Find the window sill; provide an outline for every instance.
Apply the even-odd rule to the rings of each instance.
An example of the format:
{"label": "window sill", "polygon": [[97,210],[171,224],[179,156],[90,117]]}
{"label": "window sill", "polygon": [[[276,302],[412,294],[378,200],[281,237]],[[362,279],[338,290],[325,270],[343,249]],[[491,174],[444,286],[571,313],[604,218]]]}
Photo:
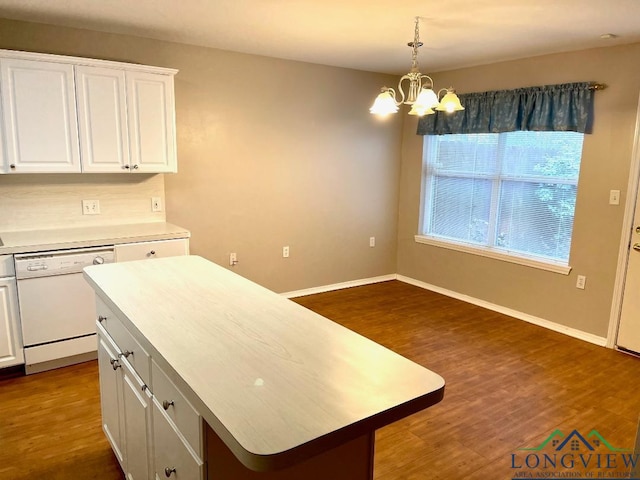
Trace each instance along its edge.
{"label": "window sill", "polygon": [[482,256],[508,262],[549,271],[565,275],[569,274],[571,270],[570,266],[560,264],[549,261],[545,261],[538,259],[512,255],[494,250],[483,248],[478,248],[468,244],[461,243],[450,241],[446,241],[423,235],[415,235],[415,242],[430,245]]}

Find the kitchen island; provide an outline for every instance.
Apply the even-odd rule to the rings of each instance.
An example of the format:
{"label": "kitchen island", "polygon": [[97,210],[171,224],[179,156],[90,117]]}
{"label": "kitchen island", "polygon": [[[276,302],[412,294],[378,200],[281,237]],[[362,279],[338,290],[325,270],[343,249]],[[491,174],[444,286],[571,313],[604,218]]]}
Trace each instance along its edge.
{"label": "kitchen island", "polygon": [[[200,257],[187,256],[86,267],[84,276],[97,293],[101,352],[100,363],[103,427],[125,472],[136,470],[134,477],[245,479],[373,479],[374,430],[431,406],[444,398],[444,380],[433,372],[340,325]],[[140,459],[147,455],[146,466]]]}

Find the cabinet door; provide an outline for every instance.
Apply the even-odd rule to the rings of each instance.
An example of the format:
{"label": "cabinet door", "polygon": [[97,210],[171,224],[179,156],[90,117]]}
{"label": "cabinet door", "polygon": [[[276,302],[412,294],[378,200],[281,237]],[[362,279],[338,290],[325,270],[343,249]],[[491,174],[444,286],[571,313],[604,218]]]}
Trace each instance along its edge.
{"label": "cabinet door", "polygon": [[0,279],[0,368],[22,364],[24,363],[24,356],[20,329],[18,323],[17,305],[18,307],[17,291],[15,282],[15,278]]}
{"label": "cabinet door", "polygon": [[14,59],[1,59],[0,66],[2,85],[2,97],[7,161],[10,172],[23,173],[46,172],[80,172],[75,90],[73,65]]}
{"label": "cabinet door", "polygon": [[126,72],[127,86],[127,106],[131,151],[131,167],[133,171],[142,172],[177,172],[177,167],[175,136],[175,112],[173,82],[173,76],[169,75],[139,72]]}
{"label": "cabinet door", "polygon": [[150,458],[152,436],[151,419],[151,407],[152,399],[147,387],[133,372],[126,360],[121,360],[123,365],[124,405],[124,423],[126,440],[127,480],[149,480],[151,471]]}
{"label": "cabinet door", "polygon": [[116,245],[115,248],[115,254],[116,262],[120,262],[138,260],[167,257],[176,256],[188,255],[188,239],[175,239],[169,240],[144,242]]}
{"label": "cabinet door", "polygon": [[78,103],[78,125],[80,140],[82,171],[87,172],[122,172],[129,171],[129,147],[126,112],[125,71],[106,68],[83,66],[76,66],[76,88]]}
{"label": "cabinet door", "polygon": [[[0,127],[0,174],[9,173],[10,169],[8,160],[7,156],[5,152],[5,142],[4,138],[5,134],[4,128]],[[4,122],[2,102],[0,100],[0,123]]]}
{"label": "cabinet door", "polygon": [[166,415],[154,397],[153,405],[154,463],[155,478],[165,478],[197,480],[204,478],[204,465],[201,459],[193,452],[189,446],[182,441],[181,437],[172,421]]}
{"label": "cabinet door", "polygon": [[103,430],[112,447],[117,459],[124,471],[126,471],[124,416],[120,414],[123,409],[123,384],[122,367],[118,367],[119,363],[112,347],[108,344],[108,340],[102,336],[98,325],[98,354],[102,420]]}

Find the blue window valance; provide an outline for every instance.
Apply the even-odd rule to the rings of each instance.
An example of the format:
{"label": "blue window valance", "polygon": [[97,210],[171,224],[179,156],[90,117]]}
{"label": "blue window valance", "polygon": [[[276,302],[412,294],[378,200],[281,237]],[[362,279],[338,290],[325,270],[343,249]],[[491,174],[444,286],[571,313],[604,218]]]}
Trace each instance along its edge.
{"label": "blue window valance", "polygon": [[542,131],[574,131],[584,133],[591,133],[593,110],[593,90],[590,82],[581,82],[507,90],[462,94],[458,95],[465,110],[453,113],[438,112],[434,115],[427,115],[419,119],[417,134],[427,135],[485,133],[497,133],[521,130]]}

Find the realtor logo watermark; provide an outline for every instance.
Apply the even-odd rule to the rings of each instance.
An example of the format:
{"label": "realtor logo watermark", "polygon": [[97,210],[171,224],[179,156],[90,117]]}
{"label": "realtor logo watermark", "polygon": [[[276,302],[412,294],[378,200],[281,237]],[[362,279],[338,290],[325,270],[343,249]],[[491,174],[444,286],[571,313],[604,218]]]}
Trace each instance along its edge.
{"label": "realtor logo watermark", "polygon": [[630,449],[615,447],[609,442],[596,430],[591,430],[586,436],[575,430],[566,435],[561,430],[555,430],[537,447],[520,449],[515,453],[511,454],[512,479],[548,480],[565,479],[584,480],[588,479],[613,480],[640,480],[640,476],[629,472],[637,472],[640,468],[640,453],[635,453]]}

